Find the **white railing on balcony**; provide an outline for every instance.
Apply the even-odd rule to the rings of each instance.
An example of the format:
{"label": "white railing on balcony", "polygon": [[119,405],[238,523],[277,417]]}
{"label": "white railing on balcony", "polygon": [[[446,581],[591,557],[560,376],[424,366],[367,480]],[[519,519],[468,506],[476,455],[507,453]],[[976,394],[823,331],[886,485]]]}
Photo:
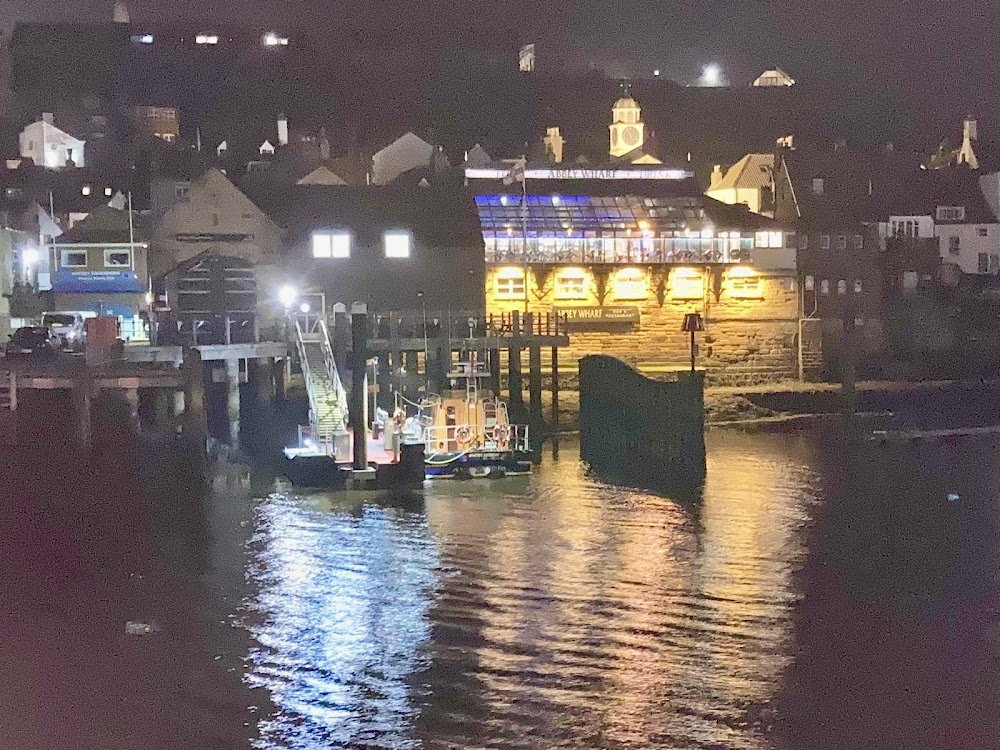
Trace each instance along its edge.
{"label": "white railing on balcony", "polygon": [[696,237],[666,238],[637,236],[633,237],[528,237],[526,244],[520,236],[485,236],[486,262],[548,263],[751,263],[754,241],[752,237]]}

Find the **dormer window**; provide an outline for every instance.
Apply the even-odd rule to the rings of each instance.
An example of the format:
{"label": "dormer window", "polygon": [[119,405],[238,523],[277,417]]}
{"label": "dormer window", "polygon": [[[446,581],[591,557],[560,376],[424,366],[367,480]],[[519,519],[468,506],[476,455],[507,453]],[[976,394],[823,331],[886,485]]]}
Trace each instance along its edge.
{"label": "dormer window", "polygon": [[395,231],[397,232],[386,232],[384,236],[385,250],[385,258],[409,258],[411,250],[411,235],[407,232]]}
{"label": "dormer window", "polygon": [[944,222],[961,222],[965,221],[965,206],[938,206],[936,210],[936,220]]}

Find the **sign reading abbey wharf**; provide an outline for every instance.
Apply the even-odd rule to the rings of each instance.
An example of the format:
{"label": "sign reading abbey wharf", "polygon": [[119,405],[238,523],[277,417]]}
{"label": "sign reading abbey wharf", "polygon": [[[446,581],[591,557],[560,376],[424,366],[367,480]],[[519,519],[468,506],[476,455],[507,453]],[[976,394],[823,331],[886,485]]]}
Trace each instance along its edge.
{"label": "sign reading abbey wharf", "polygon": [[640,312],[638,306],[611,307],[600,306],[598,307],[558,307],[554,309],[556,313],[565,317],[566,325],[570,327],[598,329],[611,326],[617,326],[638,323]]}

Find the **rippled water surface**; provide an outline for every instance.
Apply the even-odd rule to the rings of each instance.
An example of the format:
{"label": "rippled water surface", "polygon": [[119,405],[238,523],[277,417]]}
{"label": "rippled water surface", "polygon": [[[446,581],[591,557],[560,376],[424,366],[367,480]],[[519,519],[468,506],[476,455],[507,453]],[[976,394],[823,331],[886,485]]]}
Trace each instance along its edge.
{"label": "rippled water surface", "polygon": [[[607,484],[587,474],[574,443],[563,443],[557,458],[549,450],[534,477],[497,482],[437,482],[418,497],[399,499],[330,494],[276,493],[257,502],[246,562],[252,592],[244,620],[261,646],[252,659],[251,680],[269,689],[280,713],[264,727],[266,748],[611,748],[934,747],[992,747],[998,692],[987,663],[998,655],[989,636],[997,618],[994,482],[982,482],[983,463],[996,465],[997,445],[952,454],[883,453],[864,459],[813,436],[748,435],[720,432],[709,435],[708,480],[700,496],[682,500]],[[936,724],[916,695],[929,691],[954,708]],[[959,504],[942,499],[952,484],[964,493]],[[964,611],[953,607],[957,579]],[[910,730],[921,715],[927,731]]]}

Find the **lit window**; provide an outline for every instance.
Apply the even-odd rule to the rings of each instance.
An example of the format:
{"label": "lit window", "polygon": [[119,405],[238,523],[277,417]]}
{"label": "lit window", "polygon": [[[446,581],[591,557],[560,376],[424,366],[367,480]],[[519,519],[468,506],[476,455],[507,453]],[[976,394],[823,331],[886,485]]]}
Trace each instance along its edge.
{"label": "lit window", "polygon": [[131,36],[131,40],[133,43],[150,44],[154,44],[154,36],[151,34],[142,34],[140,35],[135,35]]}
{"label": "lit window", "polygon": [[977,230],[977,235],[980,237],[987,237],[988,235],[988,228],[986,227],[978,227]]}
{"label": "lit window", "polygon": [[863,289],[862,281],[859,279],[855,279],[854,284],[854,293],[861,293]]}
{"label": "lit window", "polygon": [[671,274],[671,295],[673,299],[683,300],[684,299],[701,299],[704,295],[704,283],[703,278],[699,272],[693,269],[678,268]]}
{"label": "lit window", "polygon": [[784,246],[783,235],[780,231],[776,232],[760,231],[755,234],[755,246],[759,248],[781,248]]}
{"label": "lit window", "polygon": [[197,45],[214,45],[218,44],[219,40],[218,35],[198,34],[195,40]]}
{"label": "lit window", "polygon": [[588,294],[586,273],[581,269],[565,269],[558,277],[556,281],[555,294],[556,299],[565,300],[573,300],[586,299]]}
{"label": "lit window", "polygon": [[104,189],[104,193],[105,197],[111,197],[113,193],[113,191],[111,187],[107,187]]}
{"label": "lit window", "polygon": [[269,47],[288,46],[289,42],[289,38],[280,36],[274,33],[269,33],[264,35],[263,40],[263,44]]}
{"label": "lit window", "polygon": [[89,185],[84,185],[81,190],[81,194],[84,196],[88,196],[91,195],[91,186]]}
{"label": "lit window", "polygon": [[646,275],[641,269],[633,268],[620,269],[615,275],[614,284],[614,295],[619,300],[638,300],[645,299],[648,295],[648,288]]}
{"label": "lit window", "polygon": [[825,250],[830,250],[830,235],[821,235],[820,240],[820,249]]}
{"label": "lit window", "polygon": [[948,238],[948,247],[950,254],[956,255],[960,253],[960,236],[952,236]]}
{"label": "lit window", "polygon": [[60,266],[67,268],[83,268],[88,266],[86,251],[62,250],[61,253]]}
{"label": "lit window", "polygon": [[749,272],[737,273],[738,269],[734,269],[730,276],[729,283],[729,288],[730,296],[737,298],[762,298],[762,286],[760,277]]}
{"label": "lit window", "polygon": [[846,280],[841,279],[838,282],[837,290],[840,295],[846,294],[847,288]]}
{"label": "lit window", "polygon": [[405,232],[387,232],[384,237],[385,245],[385,258],[406,258],[410,257],[411,238],[409,233]]}
{"label": "lit window", "polygon": [[864,246],[864,239],[862,235],[855,235],[854,240],[854,248],[857,250],[862,250]]}
{"label": "lit window", "polygon": [[814,277],[811,275],[807,275],[805,278],[805,291],[814,291],[815,283]]}
{"label": "lit window", "polygon": [[106,249],[104,252],[104,263],[105,267],[114,268],[129,268],[131,265],[131,252],[127,249]]}
{"label": "lit window", "polygon": [[830,282],[826,279],[822,279],[820,287],[820,291],[822,295],[828,295],[830,290]]}
{"label": "lit window", "polygon": [[315,232],[312,236],[312,254],[314,258],[350,258],[351,236],[345,232]]}
{"label": "lit window", "polygon": [[526,291],[525,284],[525,276],[523,270],[515,268],[508,268],[499,270],[495,277],[495,284],[494,295],[497,300],[524,300]]}

